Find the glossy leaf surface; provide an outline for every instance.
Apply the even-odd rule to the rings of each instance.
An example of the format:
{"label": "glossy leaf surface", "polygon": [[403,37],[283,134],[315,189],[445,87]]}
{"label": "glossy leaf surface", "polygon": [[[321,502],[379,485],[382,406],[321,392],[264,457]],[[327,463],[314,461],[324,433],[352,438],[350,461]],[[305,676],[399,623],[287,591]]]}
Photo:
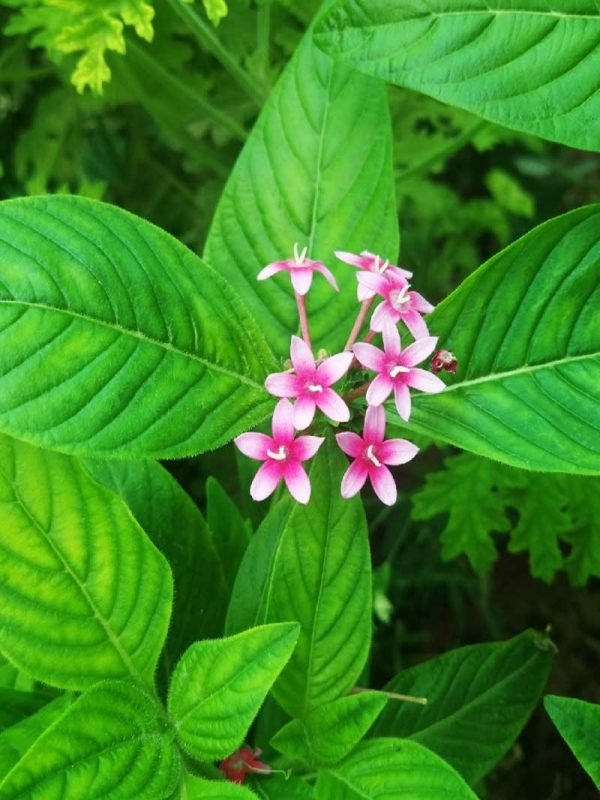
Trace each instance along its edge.
{"label": "glossy leaf surface", "polygon": [[600,789],[600,753],[598,747],[598,743],[600,736],[600,705],[590,703],[577,699],[550,695],[545,698],[544,705],[553,722],[581,765],[591,777],[598,789]]}
{"label": "glossy leaf surface", "polygon": [[0,430],[44,447],[90,456],[181,457],[219,446],[267,415],[273,404],[261,386],[273,364],[272,357],[259,328],[233,290],[218,275],[172,237],[147,222],[113,206],[67,195],[11,200],[0,203]]}
{"label": "glossy leaf surface", "polygon": [[504,126],[584,149],[600,150],[600,135],[596,121],[600,112],[600,52],[597,46],[600,35],[600,20],[596,0],[495,0],[491,3],[486,0],[345,0],[337,4],[319,28],[316,40],[328,51],[369,74],[419,91],[451,105],[466,109]]}

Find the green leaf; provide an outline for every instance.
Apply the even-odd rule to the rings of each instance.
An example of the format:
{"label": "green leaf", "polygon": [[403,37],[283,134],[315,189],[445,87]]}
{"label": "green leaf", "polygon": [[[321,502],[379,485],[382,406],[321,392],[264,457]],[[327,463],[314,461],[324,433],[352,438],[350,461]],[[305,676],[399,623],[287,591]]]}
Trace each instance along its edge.
{"label": "green leaf", "polygon": [[50,696],[37,692],[26,692],[0,687],[0,732],[14,725],[23,719],[33,714],[50,701]]}
{"label": "green leaf", "polygon": [[89,689],[55,722],[36,741],[0,785],[0,800],[49,800],[54,797],[63,800],[122,800],[129,797],[138,800],[164,800],[175,790],[180,774],[180,757],[172,741],[174,732],[168,731],[163,712],[153,696],[131,681],[105,681]]}
{"label": "green leaf", "polygon": [[186,800],[202,800],[205,798],[208,800],[256,800],[256,795],[251,791],[243,786],[237,785],[227,781],[212,781],[190,775],[185,778],[186,795],[185,793]]}
{"label": "green leaf", "polygon": [[112,206],[82,198],[53,196],[4,201],[0,206],[0,430],[46,447],[89,456],[180,457],[219,446],[266,416],[273,405],[261,384],[273,366],[272,357],[259,327],[224,280],[171,236],[141,219]]}
{"label": "green leaf", "polygon": [[302,717],[318,706],[342,696],[353,687],[366,662],[371,638],[371,609],[372,603],[370,555],[365,514],[359,497],[343,500],[338,489],[347,460],[332,441],[326,441],[309,469],[313,493],[308,506],[294,504],[278,544],[267,593],[267,617],[270,622],[299,621],[301,629],[297,648],[274,688],[272,693],[285,710],[293,716]]}
{"label": "green leaf", "polygon": [[227,590],[221,561],[210,530],[196,505],[167,470],[155,462],[149,461],[85,460],[84,465],[93,478],[119,494],[127,504],[137,521],[168,560],[172,570],[175,590],[172,618],[165,648],[160,656],[165,680],[187,647],[197,640],[215,637],[222,633],[227,597]]}
{"label": "green leaf", "polygon": [[398,237],[391,152],[392,137],[385,85],[337,64],[314,46],[309,31],[273,90],[237,162],[218,207],[204,251],[209,263],[236,286],[242,286],[245,301],[266,332],[276,355],[289,358],[290,335],[297,327],[297,313],[289,275],[279,275],[260,283],[255,279],[263,265],[291,256],[294,243],[308,248],[308,256],[334,266],[341,292],[336,295],[320,275],[316,275],[308,300],[312,337],[317,347],[340,350],[357,313],[355,269],[333,259],[334,249],[357,251],[369,249],[393,260],[398,252]]}
{"label": "green leaf", "polygon": [[317,800],[387,800],[394,797],[421,800],[439,800],[442,796],[446,800],[476,800],[476,796],[453,768],[425,747],[413,741],[396,739],[376,739],[362,744],[339,766],[320,771],[317,782]]}
{"label": "green leaf", "polygon": [[25,754],[44,731],[60,717],[73,701],[72,695],[64,694],[46,705],[36,713],[0,733],[0,782]]}
{"label": "green leaf", "polygon": [[544,705],[553,722],[581,765],[593,780],[597,788],[600,789],[600,752],[598,748],[598,743],[600,736],[600,706],[576,699],[550,695],[544,698]]}
{"label": "green leaf", "polygon": [[554,645],[546,638],[531,631],[504,642],[463,647],[402,672],[385,687],[388,691],[415,696],[425,696],[428,701],[426,706],[409,703],[389,703],[376,724],[375,735],[409,737],[427,747],[445,759],[471,784],[476,783],[503,757],[519,734],[537,703],[545,686],[555,651]]}
{"label": "green leaf", "polygon": [[245,551],[250,541],[250,528],[241,515],[237,507],[216,479],[209,477],[206,484],[206,504],[207,522],[214,539],[214,545],[219,555],[224,572],[227,585],[232,586]]}
{"label": "green leaf", "polygon": [[600,481],[588,478],[570,479],[568,485],[570,496],[570,508],[573,522],[572,527],[564,536],[571,548],[570,553],[565,563],[565,567],[574,586],[584,585],[590,576],[600,577],[600,528],[598,524],[600,517]]}
{"label": "green leaf", "polygon": [[333,765],[340,761],[360,742],[385,706],[388,698],[383,694],[376,692],[366,692],[341,698],[316,708],[306,716],[304,720],[293,720],[283,727],[271,740],[271,744],[294,762],[300,762],[309,766],[326,766]]}
{"label": "green leaf", "polygon": [[268,691],[289,658],[298,638],[297,624],[282,624],[259,627],[226,639],[198,642],[188,649],[174,671],[169,691],[168,705],[181,745],[194,758],[207,762],[228,756],[241,744]]}
{"label": "green leaf", "polygon": [[316,41],[329,52],[368,74],[420,91],[437,99],[481,115],[504,126],[583,149],[600,150],[600,136],[595,122],[599,111],[600,57],[597,44],[600,33],[600,20],[595,0],[563,0],[553,8],[544,0],[533,0],[517,5],[511,0],[495,0],[492,7],[487,0],[410,0],[400,3],[395,0],[341,0],[317,28]]}
{"label": "green leaf", "polygon": [[431,315],[430,330],[440,337],[440,345],[453,351],[459,359],[459,370],[442,394],[416,396],[409,429],[447,441],[462,448],[514,466],[541,471],[592,474],[600,474],[600,418],[596,392],[600,381],[600,327],[594,322],[600,296],[600,205],[578,209],[541,225],[490,260],[460,285]]}
{"label": "green leaf", "polygon": [[[218,25],[222,18],[226,16],[228,12],[228,8],[225,0],[202,0],[209,20],[216,26]],[[189,2],[189,0],[184,1]]]}
{"label": "green leaf", "polygon": [[0,648],[14,664],[35,678],[55,686],[81,690],[103,678],[132,676],[150,683],[167,631],[171,607],[172,583],[168,564],[140,529],[122,500],[91,479],[76,459],[34,447],[0,435],[0,506],[3,523],[0,539]]}
{"label": "green leaf", "polygon": [[249,785],[257,795],[265,800],[314,800],[315,794],[312,786],[302,779],[294,778],[287,778],[277,775],[273,775],[268,777],[260,776],[254,777],[250,776],[248,781]]}

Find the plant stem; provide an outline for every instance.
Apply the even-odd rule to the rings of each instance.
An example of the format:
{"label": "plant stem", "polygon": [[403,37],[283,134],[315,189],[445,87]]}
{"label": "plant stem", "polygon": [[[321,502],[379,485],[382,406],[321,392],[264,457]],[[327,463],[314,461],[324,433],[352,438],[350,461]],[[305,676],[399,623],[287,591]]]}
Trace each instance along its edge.
{"label": "plant stem", "polygon": [[429,702],[426,697],[422,697],[400,694],[383,690],[376,690],[367,688],[355,687],[351,690],[351,694],[356,694],[360,693],[376,691],[391,699],[418,704],[425,705]]}
{"label": "plant stem", "polygon": [[271,11],[269,3],[258,6],[257,15],[257,50],[260,55],[260,64],[266,80],[269,71],[270,55],[270,36],[271,18],[270,20]]}
{"label": "plant stem", "polygon": [[306,300],[304,295],[301,295],[295,291],[295,297],[298,309],[299,319],[303,340],[312,351],[306,307]]}
{"label": "plant stem", "polygon": [[373,302],[373,298],[363,301],[355,322],[351,331],[348,339],[344,348],[344,351],[351,351],[352,347],[361,331],[363,324],[369,309]]}
{"label": "plant stem", "polygon": [[173,10],[186,24],[192,34],[201,46],[211,52],[258,107],[262,107],[265,97],[263,93],[258,89],[249,73],[240,66],[227,49],[223,45],[207,23],[195,12],[191,6],[183,3],[179,0],[167,0]]}
{"label": "plant stem", "polygon": [[369,381],[343,395],[343,400],[348,403],[357,398],[365,394],[366,394],[371,382]]}

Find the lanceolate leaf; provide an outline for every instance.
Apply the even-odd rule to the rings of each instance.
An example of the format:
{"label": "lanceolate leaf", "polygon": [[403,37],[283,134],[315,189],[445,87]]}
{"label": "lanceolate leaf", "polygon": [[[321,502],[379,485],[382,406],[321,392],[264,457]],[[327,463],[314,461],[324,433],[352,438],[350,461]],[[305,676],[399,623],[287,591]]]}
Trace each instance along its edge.
{"label": "lanceolate leaf", "polygon": [[278,545],[268,591],[267,618],[271,621],[299,621],[301,628],[298,646],[274,688],[274,696],[287,712],[294,716],[304,716],[317,706],[340,697],[353,687],[366,662],[371,636],[371,589],[370,556],[365,516],[360,497],[342,500],[338,484],[347,460],[332,442],[328,440],[321,448],[310,470],[313,497],[307,506],[294,505]]}
{"label": "lanceolate leaf", "polygon": [[372,740],[362,744],[340,765],[320,771],[317,783],[317,800],[385,800],[404,797],[408,800],[441,800],[477,800],[475,795],[455,770],[451,766],[425,747],[413,741],[386,738]]}
{"label": "lanceolate leaf", "polygon": [[408,737],[426,746],[450,763],[468,782],[474,784],[499,761],[519,734],[542,694],[556,649],[548,639],[529,631],[506,642],[463,647],[402,672],[386,686],[388,691],[428,698],[427,706],[390,701],[376,724],[375,735]]}
{"label": "lanceolate leaf", "polygon": [[81,198],[57,196],[4,201],[0,206],[0,430],[43,446],[84,455],[178,457],[217,447],[268,414],[272,404],[261,385],[274,363],[259,327],[225,281],[167,233],[116,207]]}
{"label": "lanceolate leaf", "polygon": [[546,222],[497,255],[468,278],[433,313],[430,323],[431,331],[440,337],[440,345],[453,351],[459,360],[459,370],[442,394],[415,396],[411,428],[505,463],[534,470],[591,474],[600,474],[600,415],[597,390],[600,385],[600,326],[596,320],[600,299],[600,206],[588,206]]}
{"label": "lanceolate leaf", "polygon": [[85,460],[84,466],[96,480],[120,494],[141,526],[168,560],[172,570],[175,589],[173,611],[166,645],[161,655],[161,675],[165,681],[186,648],[199,639],[211,638],[222,634],[228,594],[221,561],[210,531],[197,506],[166,469],[153,461]]}
{"label": "lanceolate leaf", "polygon": [[571,698],[550,695],[545,698],[544,705],[552,720],[582,766],[591,777],[598,789],[600,789],[600,752],[598,748],[598,743],[600,739],[600,705],[594,704]]}
{"label": "lanceolate leaf", "polygon": [[319,26],[316,41],[329,52],[369,74],[422,92],[450,104],[469,110],[508,127],[584,149],[600,150],[600,134],[596,122],[600,109],[600,52],[597,46],[600,35],[600,20],[596,0],[529,0],[519,3],[509,0],[360,0],[341,0]]}
{"label": "lanceolate leaf", "polygon": [[227,585],[231,587],[235,579],[239,566],[250,540],[250,527],[242,517],[237,507],[216,479],[209,477],[206,484],[206,511],[208,525],[214,538],[214,544],[222,565]]}
{"label": "lanceolate leaf", "polygon": [[132,676],[139,680],[151,681],[167,629],[171,607],[172,578],[166,561],[146,537],[121,499],[91,479],[76,459],[34,447],[0,435],[0,509],[2,520],[0,536],[0,648],[16,665],[35,678],[55,686],[80,690],[103,678]]}
{"label": "lanceolate leaf", "polygon": [[232,283],[239,286],[250,309],[261,322],[278,357],[289,357],[289,336],[297,324],[297,313],[288,275],[280,275],[263,282],[256,282],[256,274],[268,263],[291,256],[294,243],[308,248],[308,256],[332,266],[342,292],[335,296],[330,286],[317,274],[308,301],[313,339],[316,347],[341,348],[357,311],[354,269],[335,260],[333,250],[359,251],[366,248],[393,260],[397,256],[398,239],[391,153],[392,137],[385,85],[336,63],[314,46],[310,30],[274,89],[236,165],[221,200],[206,245],[205,258]]}
{"label": "lanceolate leaf", "polygon": [[123,800],[130,797],[139,800],[166,800],[176,787],[181,769],[179,754],[173,743],[173,732],[169,730],[164,718],[164,713],[152,696],[132,681],[107,681],[98,684],[85,692],[33,745],[0,785],[0,800],[83,800]]}
{"label": "lanceolate leaf", "polygon": [[181,745],[193,757],[199,760],[210,761],[230,755],[242,742],[268,691],[290,656],[298,637],[297,624],[281,624],[258,627],[229,638],[199,642],[191,646],[183,656],[174,673],[169,691],[168,705]]}

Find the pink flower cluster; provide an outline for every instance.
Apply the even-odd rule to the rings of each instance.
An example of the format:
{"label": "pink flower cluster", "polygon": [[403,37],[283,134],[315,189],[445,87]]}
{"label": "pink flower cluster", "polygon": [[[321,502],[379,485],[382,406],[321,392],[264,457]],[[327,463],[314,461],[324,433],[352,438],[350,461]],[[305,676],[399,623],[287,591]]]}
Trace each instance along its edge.
{"label": "pink flower cluster", "polygon": [[[336,439],[341,450],[353,460],[342,479],[340,492],[345,499],[360,491],[368,478],[380,500],[389,506],[396,502],[396,486],[388,465],[401,465],[414,458],[419,449],[404,439],[385,439],[386,416],[383,404],[392,393],[399,416],[407,422],[411,412],[411,389],[435,394],[445,388],[444,382],[430,371],[417,367],[434,352],[438,338],[430,336],[423,314],[431,313],[433,306],[409,287],[412,274],[367,251],[356,254],[339,251],[335,253],[338,259],[358,268],[358,297],[361,307],[343,352],[316,361],[311,346],[305,299],[315,272],[321,273],[335,290],[339,292],[334,276],[323,263],[306,258],[306,249],[299,253],[296,245],[293,258],[268,264],[257,276],[260,281],[282,272],[289,272],[297,303],[302,337],[292,336],[290,349],[291,369],[267,376],[265,389],[279,399],[272,419],[272,436],[252,432],[239,435],[234,442],[244,454],[262,463],[252,483],[250,493],[256,501],[271,496],[282,479],[297,502],[308,503],[310,496],[310,481],[302,463],[314,456],[323,442],[323,437],[295,434],[310,427],[318,410],[335,423],[346,423],[352,417],[348,402],[365,394],[367,406],[362,437],[351,431],[338,432]],[[359,369],[358,364],[376,375],[360,387],[341,396],[333,387],[352,370]],[[437,351],[432,362],[433,371],[456,371],[457,361],[449,351]],[[370,318],[370,330],[362,341],[356,343],[372,304],[377,296],[383,298]],[[403,350],[398,326],[402,322],[413,336],[414,342]],[[381,332],[383,349],[370,343]]]}

